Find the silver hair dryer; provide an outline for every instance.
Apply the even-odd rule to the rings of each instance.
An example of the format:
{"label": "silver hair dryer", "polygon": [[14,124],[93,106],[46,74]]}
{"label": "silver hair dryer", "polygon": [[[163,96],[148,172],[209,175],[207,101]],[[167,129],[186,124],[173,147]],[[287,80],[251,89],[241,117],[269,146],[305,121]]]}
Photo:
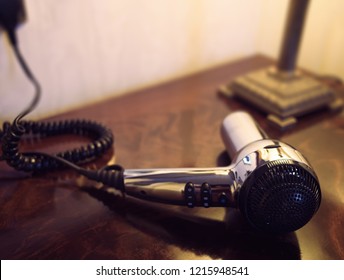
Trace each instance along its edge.
{"label": "silver hair dryer", "polygon": [[250,224],[257,229],[266,232],[281,233],[294,231],[305,225],[317,211],[320,205],[321,197],[321,192],[318,179],[314,171],[306,159],[294,148],[280,141],[268,139],[254,121],[250,115],[244,112],[235,112],[230,114],[224,119],[221,129],[222,137],[228,152],[232,159],[232,164],[226,167],[202,168],[144,169],[127,169],[123,171],[124,191],[127,195],[150,201],[192,207],[231,207],[238,208]]}

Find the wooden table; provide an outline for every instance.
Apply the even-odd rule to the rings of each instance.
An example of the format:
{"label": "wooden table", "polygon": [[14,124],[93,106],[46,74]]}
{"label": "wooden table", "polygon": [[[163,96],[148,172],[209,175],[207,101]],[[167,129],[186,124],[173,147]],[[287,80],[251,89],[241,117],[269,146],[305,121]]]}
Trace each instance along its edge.
{"label": "wooden table", "polygon": [[[218,86],[229,82],[236,76],[261,67],[271,65],[274,61],[262,56],[254,56],[157,86],[145,89],[56,116],[52,119],[86,118],[100,122],[112,129],[116,138],[114,149],[92,165],[99,167],[114,160],[126,168],[179,167],[209,167],[229,164],[219,132],[220,123],[229,112],[240,109],[246,110],[251,113],[271,137],[280,139],[296,147],[309,159],[319,177],[322,187],[323,199],[320,209],[311,222],[297,232],[279,236],[271,236],[258,234],[249,229],[236,209],[227,210],[228,222],[223,223],[225,209],[193,209],[142,202],[127,197],[107,195],[86,191],[80,187],[94,184],[77,175],[72,171],[57,171],[34,177],[11,170],[4,162],[0,162],[0,259],[7,259],[307,259],[344,259],[344,118],[344,114],[330,114],[326,112],[318,112],[303,118],[293,130],[283,133],[268,125],[263,114],[241,101],[234,99],[227,99],[217,94]],[[70,136],[34,142],[35,149],[51,152],[63,149],[85,140]],[[343,88],[339,87],[339,91],[343,94]]]}

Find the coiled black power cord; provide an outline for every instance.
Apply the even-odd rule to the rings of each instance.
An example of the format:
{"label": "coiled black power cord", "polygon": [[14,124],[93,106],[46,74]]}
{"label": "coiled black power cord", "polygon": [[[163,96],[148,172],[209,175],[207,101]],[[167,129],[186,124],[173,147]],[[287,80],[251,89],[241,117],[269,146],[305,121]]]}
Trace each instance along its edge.
{"label": "coiled black power cord", "polygon": [[[63,166],[67,166],[90,179],[112,186],[120,190],[124,190],[123,167],[116,165],[108,166],[99,170],[90,170],[82,168],[77,164],[88,162],[102,155],[112,147],[114,139],[111,130],[100,124],[89,120],[72,120],[52,122],[28,121],[22,119],[35,109],[40,99],[41,95],[41,88],[39,83],[28,66],[19,49],[15,33],[13,29],[7,29],[7,34],[13,50],[18,61],[23,71],[34,87],[35,93],[32,103],[14,119],[13,123],[5,122],[0,133],[2,155],[0,155],[0,160],[6,161],[8,165],[20,171],[30,172],[51,171]],[[47,137],[64,134],[70,134],[86,136],[93,139],[88,145],[62,152],[53,155],[37,152],[20,152],[19,145],[22,139],[25,134],[33,136]]]}
{"label": "coiled black power cord", "polygon": [[2,157],[9,165],[18,170],[28,172],[47,171],[51,171],[61,166],[62,162],[51,156],[37,153],[20,153],[19,148],[19,144],[24,134],[37,135],[45,137],[64,134],[72,134],[86,136],[95,140],[85,146],[62,152],[56,154],[57,157],[62,158],[72,163],[77,164],[84,163],[100,156],[112,146],[113,142],[113,136],[111,131],[105,127],[97,123],[86,120],[68,120],[57,122],[44,122],[22,121],[12,124],[8,122],[4,123],[1,140],[2,148]]}

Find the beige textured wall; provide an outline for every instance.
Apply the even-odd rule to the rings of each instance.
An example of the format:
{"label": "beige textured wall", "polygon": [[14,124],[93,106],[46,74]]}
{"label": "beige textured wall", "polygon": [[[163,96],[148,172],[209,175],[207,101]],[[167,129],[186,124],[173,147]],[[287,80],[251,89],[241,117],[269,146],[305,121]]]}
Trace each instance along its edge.
{"label": "beige textured wall", "polygon": [[[37,117],[53,114],[114,95],[119,95],[134,89],[153,84],[199,70],[226,61],[254,53],[256,49],[257,24],[259,20],[259,3],[254,0],[237,1],[232,0],[78,0],[26,0],[28,20],[18,31],[22,51],[42,84],[44,92],[40,105],[32,116]],[[30,101],[31,89],[19,69],[6,41],[1,35],[0,42],[0,95],[2,100],[0,114],[1,119],[12,117]],[[242,20],[242,14],[247,14],[250,20]]]}
{"label": "beige textured wall", "polygon": [[[44,90],[42,99],[39,106],[31,117],[35,118],[50,115],[112,96],[126,93],[134,89],[154,84],[216,65],[260,52],[276,57],[288,2],[283,0],[91,0],[25,0],[29,19],[18,31],[22,51],[42,84]],[[344,43],[342,28],[344,19],[340,14],[344,1],[338,0],[313,0],[300,56],[300,64],[313,70],[344,76],[342,47]],[[32,89],[20,70],[4,36],[0,35],[0,121],[12,118],[31,101]]]}

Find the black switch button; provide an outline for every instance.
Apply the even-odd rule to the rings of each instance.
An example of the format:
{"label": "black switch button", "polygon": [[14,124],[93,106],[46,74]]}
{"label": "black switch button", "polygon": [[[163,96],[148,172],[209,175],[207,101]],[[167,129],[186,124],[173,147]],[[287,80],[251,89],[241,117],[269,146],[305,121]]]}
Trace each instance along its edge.
{"label": "black switch button", "polygon": [[184,196],[186,204],[189,208],[191,208],[195,206],[196,197],[195,192],[195,188],[193,184],[193,183],[190,182],[186,184],[184,188]]}
{"label": "black switch button", "polygon": [[212,199],[211,194],[211,188],[209,184],[207,183],[203,183],[201,187],[201,199],[203,206],[207,208],[211,206]]}
{"label": "black switch button", "polygon": [[228,206],[229,202],[229,199],[227,195],[223,192],[224,193],[222,193],[219,195],[218,200],[219,204],[221,204],[223,206]]}

